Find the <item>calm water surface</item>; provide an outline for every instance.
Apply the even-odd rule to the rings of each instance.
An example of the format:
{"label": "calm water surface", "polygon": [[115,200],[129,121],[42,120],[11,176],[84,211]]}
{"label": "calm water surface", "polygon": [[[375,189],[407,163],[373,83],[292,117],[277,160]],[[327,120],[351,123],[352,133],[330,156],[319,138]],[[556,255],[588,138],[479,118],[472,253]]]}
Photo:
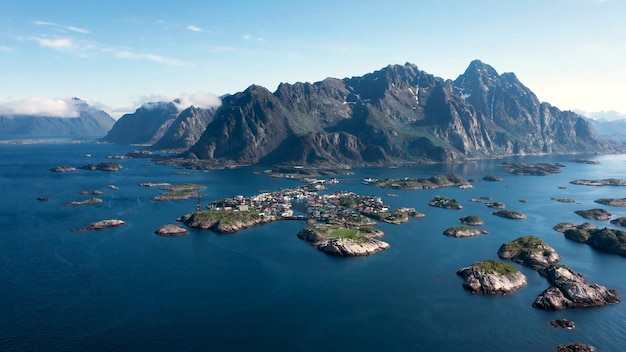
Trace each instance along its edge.
{"label": "calm water surface", "polygon": [[[78,166],[107,160],[106,155],[126,153],[129,148],[109,145],[51,143],[31,145],[0,145],[0,349],[10,351],[90,350],[213,351],[259,350],[290,351],[344,350],[431,351],[555,351],[557,345],[578,342],[593,345],[600,351],[621,351],[626,345],[626,305],[548,312],[532,308],[531,303],[549,283],[533,271],[517,265],[528,277],[528,286],[509,296],[473,295],[465,291],[455,271],[481,259],[496,259],[500,244],[530,233],[541,238],[560,253],[564,263],[599,284],[626,292],[626,259],[571,242],[550,228],[560,222],[584,223],[573,211],[600,206],[592,201],[601,197],[626,198],[626,188],[571,186],[572,179],[624,178],[625,155],[593,156],[601,165],[567,163],[569,157],[522,158],[509,161],[566,163],[562,174],[542,177],[505,175],[495,160],[459,165],[437,165],[392,169],[357,169],[354,175],[344,176],[329,191],[346,190],[369,195],[380,195],[390,207],[409,206],[428,214],[403,225],[379,224],[392,248],[364,258],[337,258],[323,254],[295,236],[305,224],[295,221],[276,222],[225,236],[192,229],[187,237],[167,238],[154,235],[153,230],[196,208],[196,199],[173,202],[152,202],[159,189],[137,186],[143,182],[198,183],[206,186],[204,201],[300,185],[296,180],[271,180],[254,168],[177,174],[173,168],[153,165],[148,159],[121,160],[123,171],[54,173],[47,170],[56,165]],[[390,191],[360,184],[363,178],[425,177],[444,173],[458,173],[469,179],[494,174],[503,177],[503,182],[476,182],[473,189],[446,188],[434,190]],[[442,235],[447,227],[459,224],[458,218],[472,214],[482,217],[489,235],[456,240]],[[485,205],[467,200],[487,195],[528,216],[527,220],[517,221],[495,217]],[[94,232],[71,232],[89,223],[108,218],[124,219],[126,226]],[[436,194],[458,199],[465,209],[456,211],[428,207],[427,202]],[[103,190],[103,203],[69,208],[64,203],[87,198],[78,192],[93,189]],[[576,330],[553,329],[548,321],[563,317],[576,322]],[[626,216],[626,208],[604,207],[616,216]],[[554,202],[550,197],[575,198],[576,204]],[[613,227],[608,222],[594,221],[595,225]],[[39,196],[49,196],[47,203],[35,200]],[[116,191],[105,188],[109,183],[120,187]]]}

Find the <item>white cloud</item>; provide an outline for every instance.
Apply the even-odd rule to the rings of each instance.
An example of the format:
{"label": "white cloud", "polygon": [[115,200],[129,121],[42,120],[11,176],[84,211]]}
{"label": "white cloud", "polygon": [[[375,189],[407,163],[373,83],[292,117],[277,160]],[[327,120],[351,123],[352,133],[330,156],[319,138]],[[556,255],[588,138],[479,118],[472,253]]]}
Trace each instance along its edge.
{"label": "white cloud", "polygon": [[137,99],[135,103],[137,105],[146,108],[156,107],[158,102],[173,102],[179,111],[181,111],[193,105],[198,108],[210,108],[219,107],[221,104],[221,100],[216,94],[198,92],[190,94],[185,93],[174,95],[159,95],[155,94],[146,96],[142,96]]}
{"label": "white cloud", "polygon": [[202,31],[204,30],[199,27],[191,25],[187,26],[187,29],[191,31],[198,32],[204,32]]}
{"label": "white cloud", "polygon": [[204,93],[199,92],[191,94],[180,94],[178,98],[179,103],[175,103],[177,107],[181,111],[193,105],[194,106],[200,108],[207,108],[218,107],[221,105],[221,101],[219,97],[213,94],[209,93]]}
{"label": "white cloud", "polygon": [[242,34],[242,39],[247,40],[251,40],[252,38],[252,36],[248,34],[244,34],[243,36]]}
{"label": "white cloud", "polygon": [[38,42],[40,46],[46,47],[54,49],[69,49],[74,47],[74,44],[72,40],[68,38],[59,38],[55,39],[41,38],[33,38],[34,40]]}
{"label": "white cloud", "polygon": [[82,104],[85,102],[69,99],[30,98],[25,100],[12,101],[4,103],[0,103],[0,115],[29,115],[55,117],[63,117],[70,118],[79,116],[78,104]]}
{"label": "white cloud", "polygon": [[14,51],[14,48],[5,46],[0,46],[0,51],[7,52]]}
{"label": "white cloud", "polygon": [[[117,58],[122,58],[140,60],[142,59],[156,62],[174,66],[183,66],[187,64],[186,62],[176,59],[162,56],[148,53],[139,53],[126,50],[112,50]],[[102,51],[111,51],[109,48]]]}
{"label": "white cloud", "polygon": [[68,26],[64,28],[66,28],[71,31],[83,34],[89,34],[92,32],[88,30],[83,28],[72,26]]}
{"label": "white cloud", "polygon": [[63,29],[78,33],[85,34],[89,34],[92,32],[89,30],[84,28],[73,26],[66,26],[51,22],[43,21],[36,21],[33,23],[39,26],[47,26],[56,28],[61,30]]}

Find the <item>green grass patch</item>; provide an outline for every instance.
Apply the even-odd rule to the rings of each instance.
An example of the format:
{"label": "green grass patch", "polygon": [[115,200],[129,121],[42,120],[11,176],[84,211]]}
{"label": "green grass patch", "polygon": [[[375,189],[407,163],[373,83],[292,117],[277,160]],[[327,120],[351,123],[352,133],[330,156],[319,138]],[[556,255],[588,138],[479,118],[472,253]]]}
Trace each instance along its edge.
{"label": "green grass patch", "polygon": [[497,274],[502,275],[515,274],[520,271],[510,264],[495,260],[484,260],[473,264],[476,270],[489,274]]}

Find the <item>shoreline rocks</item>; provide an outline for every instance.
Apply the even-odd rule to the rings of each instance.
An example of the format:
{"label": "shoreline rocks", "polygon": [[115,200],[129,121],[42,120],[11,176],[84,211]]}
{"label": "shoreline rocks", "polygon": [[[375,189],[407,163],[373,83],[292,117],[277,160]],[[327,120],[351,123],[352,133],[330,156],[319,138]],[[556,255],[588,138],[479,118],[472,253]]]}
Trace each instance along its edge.
{"label": "shoreline rocks", "polygon": [[81,201],[73,201],[65,204],[65,206],[77,206],[91,204],[98,204],[103,202],[103,200],[99,198],[92,198]]}
{"label": "shoreline rocks", "polygon": [[160,227],[156,230],[155,229],[154,233],[161,236],[180,236],[188,234],[189,232],[188,230],[181,227],[176,224],[167,224]]}
{"label": "shoreline rocks", "polygon": [[566,266],[552,264],[545,270],[545,274],[552,286],[540,293],[533,304],[533,307],[548,310],[559,310],[574,307],[585,307],[600,306],[619,303],[619,292],[597,284],[590,284],[585,280],[581,274],[576,273]]}
{"label": "shoreline rocks", "polygon": [[518,289],[527,285],[527,279],[525,275],[509,264],[493,260],[485,260],[473,264],[457,271],[457,275],[461,276],[464,280],[463,287],[467,290],[473,293],[480,293],[496,295],[496,294],[503,295],[510,294],[514,292]]}
{"label": "shoreline rocks", "polygon": [[550,321],[550,325],[554,327],[562,328],[567,329],[573,329],[575,328],[575,324],[573,321],[566,319],[558,319]]}

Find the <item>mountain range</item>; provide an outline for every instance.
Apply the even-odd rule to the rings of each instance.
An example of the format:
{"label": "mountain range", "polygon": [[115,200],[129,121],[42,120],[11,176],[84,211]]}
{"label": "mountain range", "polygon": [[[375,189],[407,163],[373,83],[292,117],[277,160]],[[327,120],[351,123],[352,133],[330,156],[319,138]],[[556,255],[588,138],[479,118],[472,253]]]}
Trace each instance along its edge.
{"label": "mountain range", "polygon": [[108,114],[104,111],[90,105],[86,102],[77,98],[72,98],[69,102],[73,111],[78,116],[64,117],[17,114],[0,114],[0,136],[23,137],[45,136],[66,137],[99,137],[105,135],[114,125],[116,121]]}
{"label": "mountain range", "polygon": [[156,103],[120,118],[104,140],[111,142],[129,144],[150,144],[155,149],[184,149],[179,158],[223,165],[274,164],[281,163],[319,165],[394,165],[421,162],[444,162],[483,158],[558,153],[591,153],[608,151],[608,147],[599,139],[586,119],[571,111],[562,111],[546,102],[540,102],[534,93],[522,84],[513,73],[498,74],[495,69],[479,60],[471,61],[466,71],[454,80],[440,78],[421,70],[415,64],[392,65],[362,76],[341,79],[330,78],[314,83],[280,84],[274,93],[256,84],[237,94],[223,96],[221,107],[210,111],[191,107],[184,117],[175,111],[172,103]]}

